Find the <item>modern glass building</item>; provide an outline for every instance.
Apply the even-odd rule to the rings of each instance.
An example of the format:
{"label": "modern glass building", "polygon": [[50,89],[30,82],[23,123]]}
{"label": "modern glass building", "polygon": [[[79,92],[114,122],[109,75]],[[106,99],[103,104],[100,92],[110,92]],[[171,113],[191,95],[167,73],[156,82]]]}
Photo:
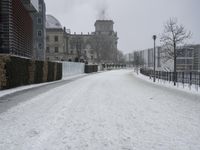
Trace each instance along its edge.
{"label": "modern glass building", "polygon": [[35,4],[31,3],[34,1],[26,0],[1,0],[0,3],[0,34],[0,53],[4,53],[9,54],[26,57],[31,58],[33,57],[33,21],[31,15],[31,13],[33,13],[37,11],[36,4],[38,0],[34,0]]}

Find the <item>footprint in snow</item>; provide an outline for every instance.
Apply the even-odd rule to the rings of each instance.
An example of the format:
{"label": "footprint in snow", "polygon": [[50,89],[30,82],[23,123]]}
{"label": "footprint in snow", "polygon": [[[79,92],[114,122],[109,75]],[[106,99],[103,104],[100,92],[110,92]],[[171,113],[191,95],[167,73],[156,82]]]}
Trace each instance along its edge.
{"label": "footprint in snow", "polygon": [[31,130],[27,133],[30,138],[37,136],[41,133],[40,132],[36,130]]}

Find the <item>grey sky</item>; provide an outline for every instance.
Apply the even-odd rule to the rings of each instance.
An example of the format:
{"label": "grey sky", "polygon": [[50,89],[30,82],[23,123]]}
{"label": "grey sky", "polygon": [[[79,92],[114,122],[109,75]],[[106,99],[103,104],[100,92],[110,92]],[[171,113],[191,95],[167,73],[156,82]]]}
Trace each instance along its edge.
{"label": "grey sky", "polygon": [[[94,32],[94,24],[95,20],[101,18],[99,14],[104,8],[106,11],[106,18],[111,19],[115,22],[114,28],[118,33],[119,41],[118,48],[125,53],[130,52],[136,50],[144,49],[153,47],[152,35],[162,33],[163,29],[163,24],[171,17],[177,17],[180,24],[183,24],[189,31],[190,29],[193,34],[192,38],[189,43],[196,44],[200,44],[200,14],[199,10],[200,4],[200,0],[56,0],[45,0],[48,14],[51,14],[57,18],[58,18],[62,25],[71,30],[71,32],[83,33]],[[159,45],[159,39],[156,44]]]}

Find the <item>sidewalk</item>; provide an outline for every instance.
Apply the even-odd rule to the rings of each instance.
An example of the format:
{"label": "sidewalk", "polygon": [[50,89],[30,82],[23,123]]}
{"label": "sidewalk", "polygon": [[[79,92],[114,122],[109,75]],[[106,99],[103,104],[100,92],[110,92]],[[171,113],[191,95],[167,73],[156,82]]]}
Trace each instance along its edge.
{"label": "sidewalk", "polygon": [[61,80],[50,82],[42,83],[38,84],[34,84],[30,85],[22,86],[14,88],[0,91],[0,98],[5,96],[8,95],[18,92],[25,90],[31,89],[47,85],[61,82],[68,80],[71,80],[77,78],[86,76],[86,74],[78,74],[80,75],[76,75],[65,77]]}
{"label": "sidewalk", "polygon": [[195,85],[192,85],[191,88],[188,84],[184,84],[184,86],[182,83],[178,83],[178,81],[176,86],[173,85],[173,82],[171,82],[159,79],[156,79],[156,81],[154,84],[153,79],[152,77],[151,80],[149,76],[146,76],[138,72],[138,74],[135,72],[133,72],[133,75],[136,77],[146,81],[155,85],[161,86],[173,89],[174,90],[176,90],[189,93],[190,94],[195,94],[200,95],[200,87],[198,91]]}

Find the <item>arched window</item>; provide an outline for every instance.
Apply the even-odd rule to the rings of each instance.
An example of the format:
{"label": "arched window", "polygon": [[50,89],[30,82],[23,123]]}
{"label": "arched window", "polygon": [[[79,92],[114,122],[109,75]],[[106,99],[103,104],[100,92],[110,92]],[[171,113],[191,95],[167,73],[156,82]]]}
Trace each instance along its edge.
{"label": "arched window", "polygon": [[39,37],[43,36],[42,35],[42,31],[40,30],[38,30],[37,35]]}

